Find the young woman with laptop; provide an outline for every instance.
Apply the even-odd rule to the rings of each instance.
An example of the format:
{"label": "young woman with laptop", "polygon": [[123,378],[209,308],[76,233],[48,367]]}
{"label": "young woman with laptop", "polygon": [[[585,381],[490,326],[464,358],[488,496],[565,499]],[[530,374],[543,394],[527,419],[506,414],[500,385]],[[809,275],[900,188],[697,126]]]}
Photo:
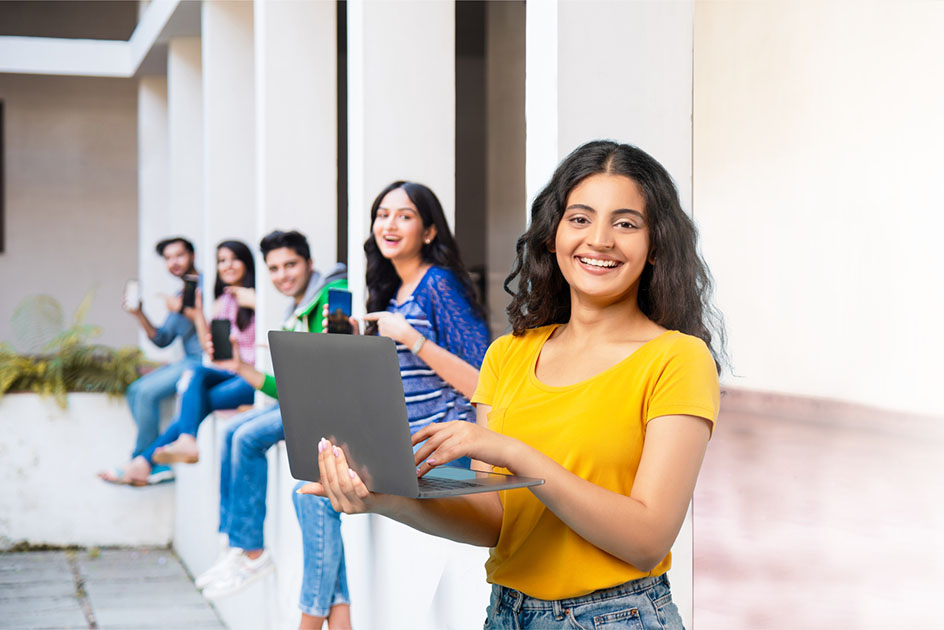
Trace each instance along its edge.
{"label": "young woman with laptop", "polygon": [[637,147],[598,140],[582,146],[565,158],[534,202],[530,227],[517,244],[517,260],[505,287],[517,280],[509,312],[513,333],[497,339],[488,350],[473,397],[478,422],[433,423],[413,434],[419,475],[458,458],[471,457],[475,466],[546,480],[541,486],[447,499],[415,499],[371,493],[345,460],[344,452],[323,439],[318,454],[321,483],[308,484],[301,491],[326,496],[338,512],[377,512],[434,535],[492,548],[485,570],[493,588],[485,628],[556,628],[587,627],[682,628],[665,574],[671,566],[670,550],[684,519],[719,408],[718,372],[724,359],[724,334],[720,316],[710,303],[711,279],[697,248],[695,226],[681,208],[676,188],[662,165]]}

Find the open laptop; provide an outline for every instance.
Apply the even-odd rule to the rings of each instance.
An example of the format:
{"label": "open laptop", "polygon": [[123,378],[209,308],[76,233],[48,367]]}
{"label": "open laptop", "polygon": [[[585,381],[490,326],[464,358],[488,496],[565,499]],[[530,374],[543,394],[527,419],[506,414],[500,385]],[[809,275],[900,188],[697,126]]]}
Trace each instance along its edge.
{"label": "open laptop", "polygon": [[544,484],[543,479],[479,472],[453,467],[438,467],[417,479],[406,407],[395,342],[387,337],[278,331],[270,331],[268,335],[279,398],[290,467],[293,476],[299,480],[318,481],[317,445],[322,436],[343,449],[348,462],[371,491],[414,498],[431,498],[509,489]]}

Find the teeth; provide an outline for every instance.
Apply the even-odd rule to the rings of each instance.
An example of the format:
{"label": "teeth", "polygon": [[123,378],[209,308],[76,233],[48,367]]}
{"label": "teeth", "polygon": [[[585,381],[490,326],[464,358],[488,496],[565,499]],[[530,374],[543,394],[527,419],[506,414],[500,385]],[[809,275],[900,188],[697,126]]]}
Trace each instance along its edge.
{"label": "teeth", "polygon": [[618,263],[616,261],[602,260],[580,257],[579,260],[583,263],[598,267],[609,268],[617,267]]}

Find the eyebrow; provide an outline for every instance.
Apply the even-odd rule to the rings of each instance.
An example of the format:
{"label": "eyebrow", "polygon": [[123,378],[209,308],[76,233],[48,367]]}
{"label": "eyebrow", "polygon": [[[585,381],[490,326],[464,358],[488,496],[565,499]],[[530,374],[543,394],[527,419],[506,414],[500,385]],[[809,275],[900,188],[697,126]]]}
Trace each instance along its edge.
{"label": "eyebrow", "polygon": [[[631,209],[623,208],[612,211],[612,214],[617,215],[630,214],[638,216],[640,219],[645,220],[645,217],[642,212]],[[574,209],[587,211],[595,214],[597,213],[595,209],[584,204],[572,204],[565,209],[565,212],[569,210],[574,210]]]}
{"label": "eyebrow", "polygon": [[411,207],[403,207],[394,209],[382,206],[380,206],[377,211],[384,210],[397,212],[400,211],[410,211],[416,213],[419,211]]}

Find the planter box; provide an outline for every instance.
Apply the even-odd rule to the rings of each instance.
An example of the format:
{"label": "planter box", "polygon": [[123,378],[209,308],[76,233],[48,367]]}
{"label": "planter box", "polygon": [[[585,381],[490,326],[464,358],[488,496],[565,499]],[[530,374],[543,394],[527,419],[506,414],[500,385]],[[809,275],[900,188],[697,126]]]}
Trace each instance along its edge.
{"label": "planter box", "polygon": [[135,426],[125,400],[100,394],[73,393],[68,395],[68,410],[61,410],[52,399],[26,393],[5,395],[0,401],[0,546],[23,541],[33,544],[97,546],[112,545],[168,545],[172,539],[174,520],[174,483],[138,488],[108,484],[96,477],[98,471],[128,459],[135,435]]}

